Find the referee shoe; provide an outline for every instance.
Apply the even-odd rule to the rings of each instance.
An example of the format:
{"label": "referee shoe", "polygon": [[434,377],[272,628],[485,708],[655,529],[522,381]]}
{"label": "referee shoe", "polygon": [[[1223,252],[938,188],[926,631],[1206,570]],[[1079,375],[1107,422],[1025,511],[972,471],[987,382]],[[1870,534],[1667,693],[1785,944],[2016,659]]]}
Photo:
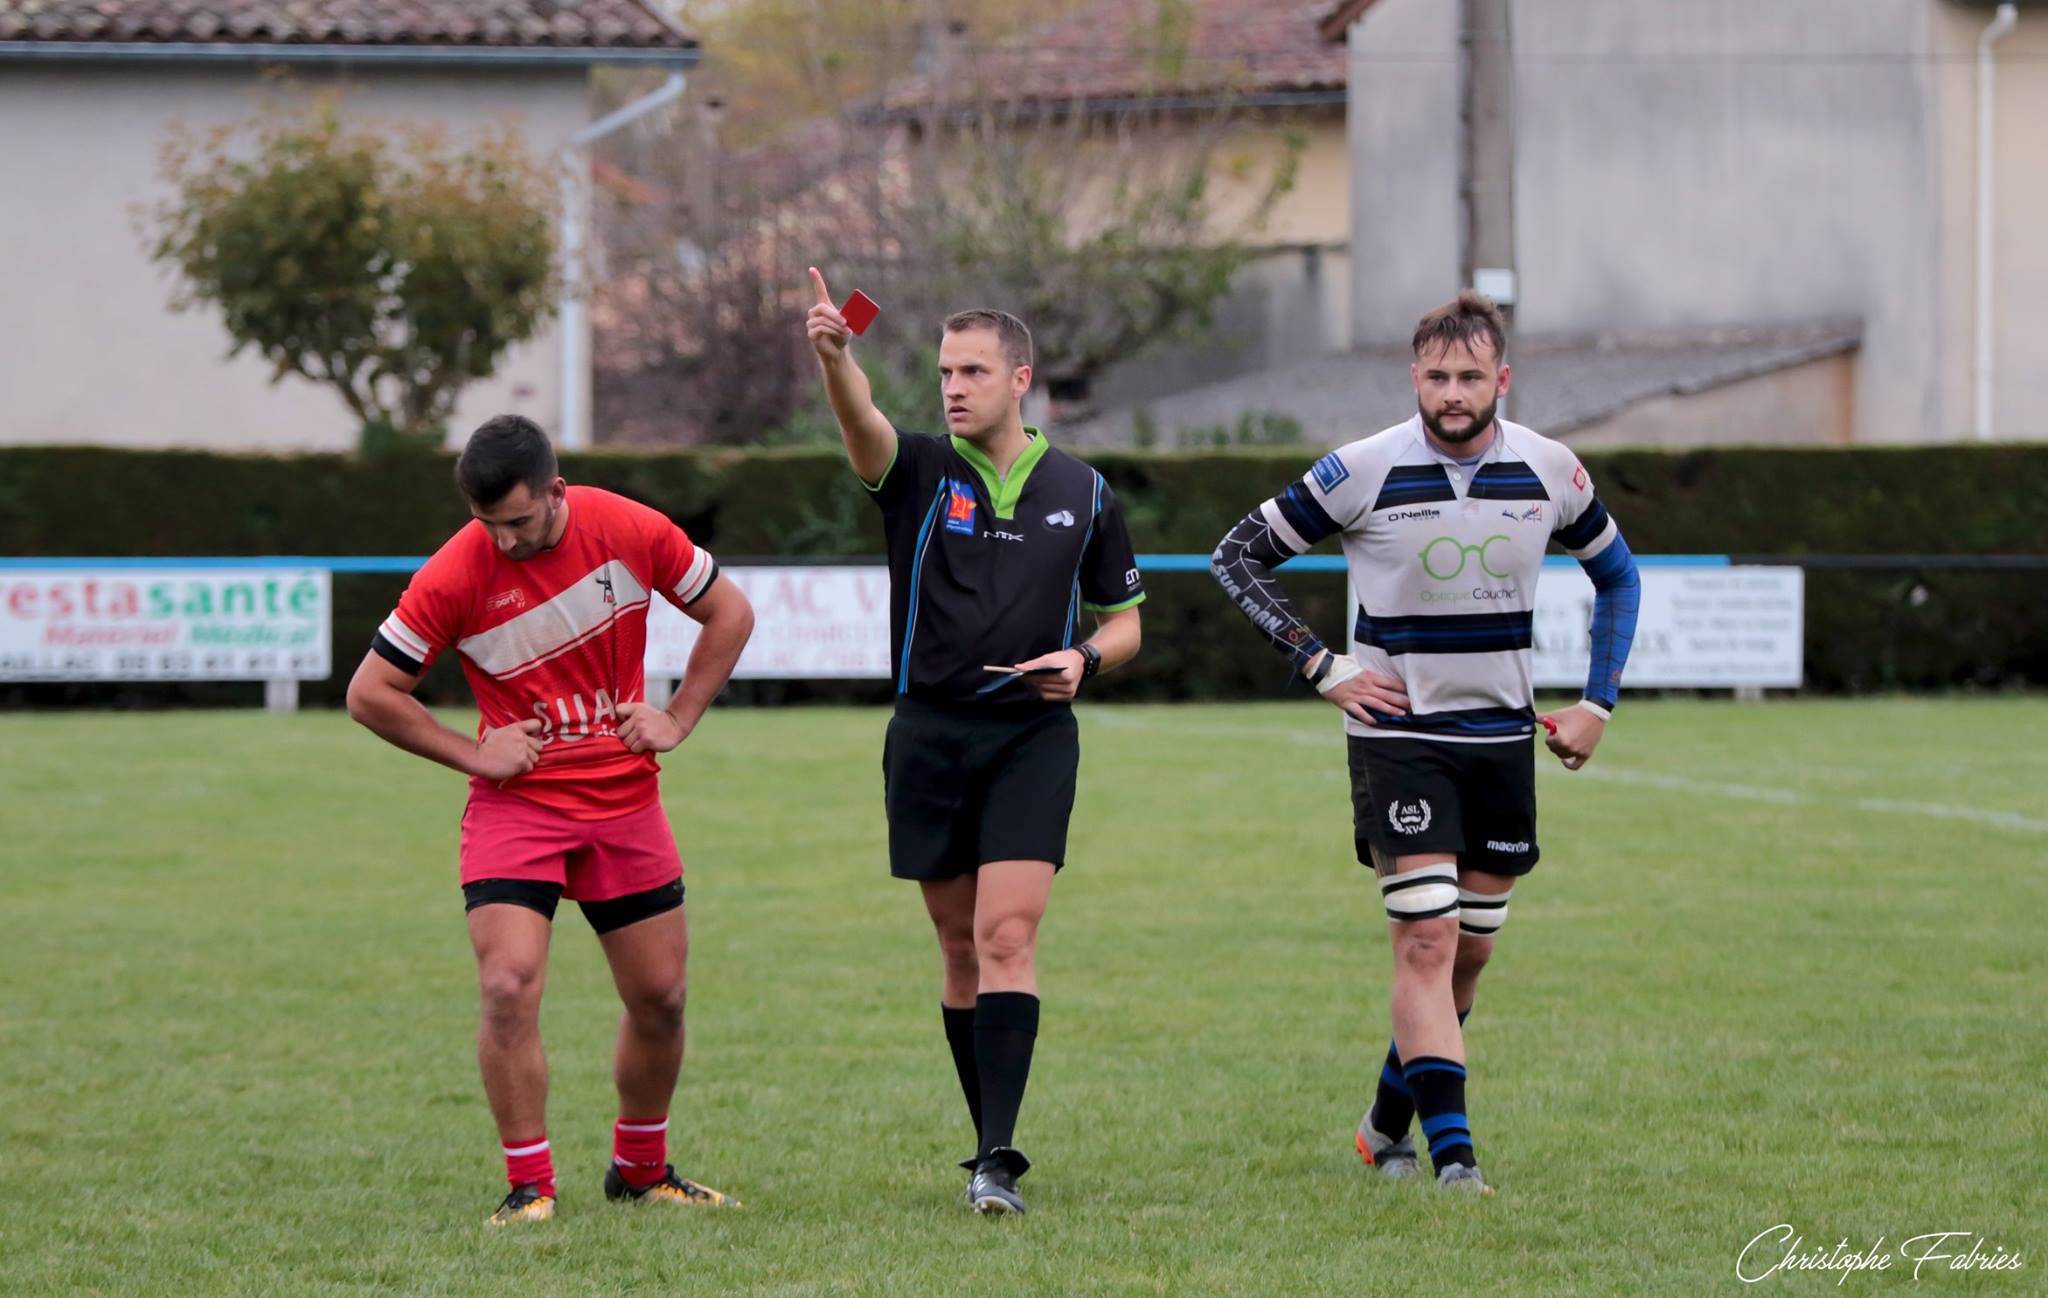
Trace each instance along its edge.
{"label": "referee shoe", "polygon": [[967,1190],[967,1201],[975,1211],[984,1215],[1023,1215],[1027,1210],[1017,1188],[1017,1177],[1031,1165],[1019,1151],[998,1147],[976,1163]]}

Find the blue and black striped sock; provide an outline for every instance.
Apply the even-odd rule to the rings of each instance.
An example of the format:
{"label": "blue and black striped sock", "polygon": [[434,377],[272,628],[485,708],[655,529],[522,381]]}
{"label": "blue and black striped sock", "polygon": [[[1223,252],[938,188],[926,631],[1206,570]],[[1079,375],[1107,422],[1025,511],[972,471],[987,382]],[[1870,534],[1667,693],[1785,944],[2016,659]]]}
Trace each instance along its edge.
{"label": "blue and black striped sock", "polygon": [[[1403,1066],[1396,1044],[1390,1039],[1372,1110],[1375,1129],[1396,1140],[1406,1133],[1415,1113],[1415,1108],[1403,1071]],[[1469,1009],[1457,1014],[1461,1027],[1470,1013]]]}
{"label": "blue and black striped sock", "polygon": [[1426,1056],[1406,1061],[1404,1075],[1424,1135],[1427,1139],[1433,1167],[1440,1172],[1450,1164],[1477,1165],[1465,1107],[1466,1068],[1458,1062],[1438,1057]]}

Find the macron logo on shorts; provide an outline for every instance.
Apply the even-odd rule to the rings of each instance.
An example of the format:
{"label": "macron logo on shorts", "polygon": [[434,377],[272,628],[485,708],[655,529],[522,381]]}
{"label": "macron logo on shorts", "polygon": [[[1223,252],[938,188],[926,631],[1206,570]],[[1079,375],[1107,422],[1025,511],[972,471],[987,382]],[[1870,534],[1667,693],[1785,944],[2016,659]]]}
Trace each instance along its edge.
{"label": "macron logo on shorts", "polygon": [[1525,854],[1531,850],[1531,844],[1526,841],[1517,841],[1513,842],[1494,840],[1488,840],[1486,846],[1488,850],[1505,854]]}

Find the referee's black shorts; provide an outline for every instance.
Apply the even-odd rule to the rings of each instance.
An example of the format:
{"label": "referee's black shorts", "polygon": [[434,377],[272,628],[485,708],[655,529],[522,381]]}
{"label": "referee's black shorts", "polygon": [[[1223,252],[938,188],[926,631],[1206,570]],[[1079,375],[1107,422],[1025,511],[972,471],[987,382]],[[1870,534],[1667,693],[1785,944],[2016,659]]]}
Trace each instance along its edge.
{"label": "referee's black shorts", "polygon": [[1386,874],[1397,856],[1446,853],[1457,856],[1460,867],[1506,876],[1526,875],[1537,863],[1534,744],[1529,741],[1467,743],[1411,738],[1348,738],[1356,846],[1359,861]]}
{"label": "referee's black shorts", "polygon": [[999,709],[950,707],[900,696],[888,727],[883,757],[891,871],[895,877],[922,881],[949,879],[1001,860],[1042,860],[1063,866],[1068,825],[1074,800],[1079,752],[1077,723],[1069,706]]}

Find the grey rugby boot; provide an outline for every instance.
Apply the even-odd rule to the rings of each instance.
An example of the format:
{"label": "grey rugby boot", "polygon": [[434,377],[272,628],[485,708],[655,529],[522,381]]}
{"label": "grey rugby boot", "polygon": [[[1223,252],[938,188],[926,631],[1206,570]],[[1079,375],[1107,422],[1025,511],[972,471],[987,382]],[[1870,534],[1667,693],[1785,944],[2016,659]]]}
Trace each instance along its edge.
{"label": "grey rugby boot", "polygon": [[1358,1126],[1354,1145],[1365,1164],[1375,1168],[1384,1179],[1399,1180],[1418,1176],[1420,1169],[1417,1155],[1411,1136],[1404,1134],[1398,1138],[1389,1137],[1372,1124],[1373,1111],[1369,1111]]}
{"label": "grey rugby boot", "polygon": [[1495,1189],[1484,1180],[1477,1166],[1450,1164],[1439,1170],[1437,1180],[1439,1187],[1456,1192],[1480,1195],[1495,1195]]}

